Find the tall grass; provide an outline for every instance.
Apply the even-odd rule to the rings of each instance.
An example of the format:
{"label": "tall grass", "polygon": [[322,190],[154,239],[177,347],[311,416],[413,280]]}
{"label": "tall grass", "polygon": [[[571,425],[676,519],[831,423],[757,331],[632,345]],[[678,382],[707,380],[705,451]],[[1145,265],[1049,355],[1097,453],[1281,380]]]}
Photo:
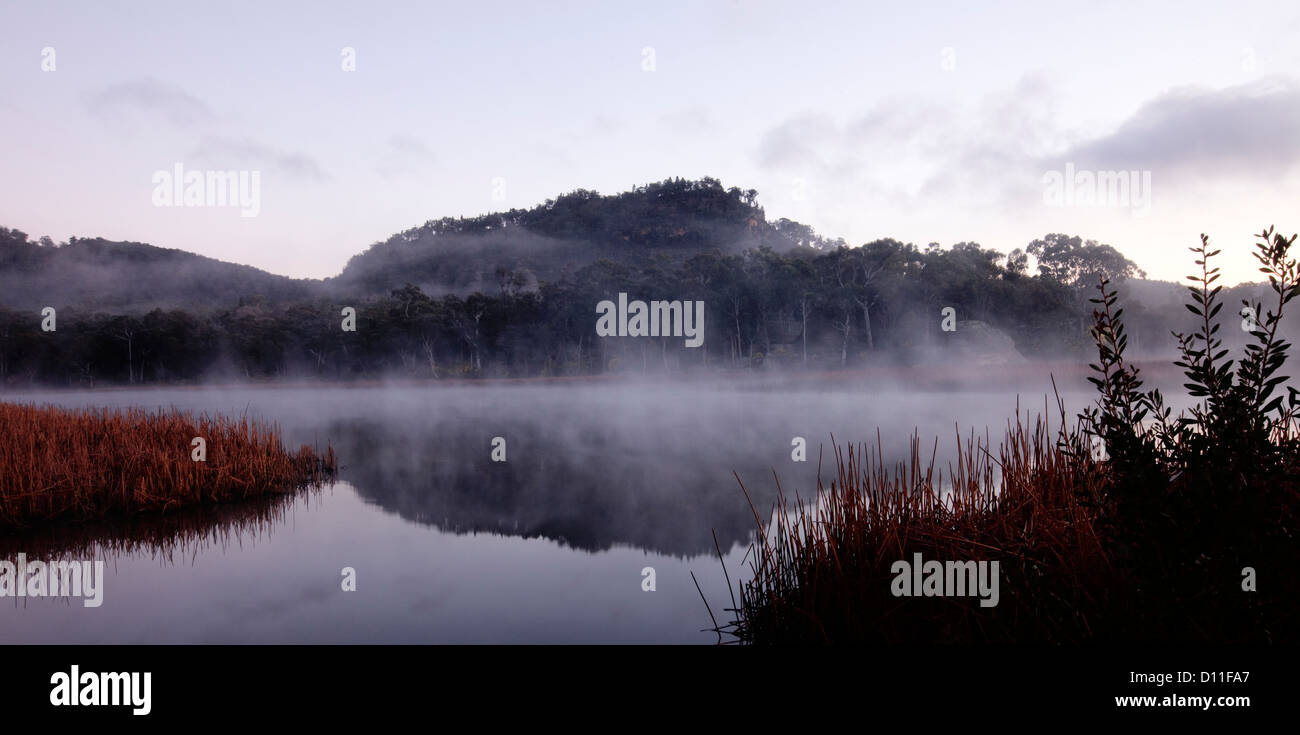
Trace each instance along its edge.
{"label": "tall grass", "polygon": [[[961,439],[956,463],[945,472],[935,467],[935,451],[926,456],[917,437],[912,436],[910,458],[891,467],[884,463],[879,445],[833,446],[836,474],[829,487],[819,484],[816,497],[790,504],[782,492],[768,524],[755,512],[759,530],[749,558],[751,578],[740,586],[741,598],[736,618],[721,630],[746,643],[768,643],[1081,640],[1090,636],[1090,620],[1081,612],[1105,601],[1090,599],[1109,566],[1104,546],[1096,531],[1101,473],[1089,456],[1072,456],[1059,446],[1060,433],[1040,417],[1029,427],[1019,416],[995,450],[986,437]],[[998,560],[1001,565],[1000,605],[982,609],[969,598],[894,598],[890,591],[893,562],[910,559],[915,552],[927,560]]]}
{"label": "tall grass", "polygon": [[[1202,402],[1174,418],[1158,390],[1144,391],[1138,368],[1123,357],[1127,343],[1117,296],[1102,277],[1092,333],[1099,352],[1092,380],[1100,397],[1069,429],[1060,400],[1061,424],[1054,433],[1041,418],[1029,429],[1018,418],[997,449],[973,438],[962,444],[946,485],[913,436],[911,459],[889,469],[868,447],[835,447],[836,478],[808,501],[779,499],[769,524],[755,511],[757,533],[734,619],[717,629],[747,643],[854,642],[1043,642],[1122,641],[1279,642],[1300,640],[1300,392],[1280,373],[1290,347],[1277,330],[1286,304],[1300,295],[1300,264],[1289,254],[1297,236],[1286,239],[1269,228],[1260,234],[1255,255],[1277,299],[1272,308],[1244,303],[1258,319],[1243,358],[1234,364],[1220,344],[1217,272],[1207,237],[1191,250],[1197,257],[1189,310],[1198,317],[1198,332],[1178,336],[1187,390]],[[932,561],[999,561],[1000,603],[986,609],[969,597],[894,597],[892,564],[918,553]],[[1097,440],[1105,449],[1101,460],[1090,451]]]}
{"label": "tall grass", "polygon": [[[288,492],[306,485],[319,483],[336,471],[332,447],[321,456],[306,444],[293,454],[282,445],[277,427],[247,420],[205,415],[197,417],[176,411],[153,413],[133,408],[122,410],[96,409],[72,410],[58,407],[0,404],[0,527],[21,528],[59,520],[80,521],[113,514],[165,511],[187,506],[220,503]],[[206,462],[191,459],[191,441],[197,436],[206,440]]]}

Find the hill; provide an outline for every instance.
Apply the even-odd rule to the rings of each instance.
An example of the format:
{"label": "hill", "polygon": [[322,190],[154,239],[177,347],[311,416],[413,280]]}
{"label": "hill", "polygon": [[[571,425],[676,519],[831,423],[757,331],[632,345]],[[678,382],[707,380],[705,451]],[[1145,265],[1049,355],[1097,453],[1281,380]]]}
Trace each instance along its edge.
{"label": "hill", "polygon": [[58,245],[45,238],[33,242],[24,232],[0,227],[0,307],[25,310],[56,303],[115,313],[144,313],[156,308],[201,311],[230,308],[251,300],[274,304],[333,297],[363,298],[386,295],[411,283],[429,295],[496,293],[507,285],[528,290],[603,259],[634,267],[665,261],[676,263],[701,252],[737,253],[762,246],[781,252],[800,246],[833,246],[807,226],[785,219],[768,223],[754,190],[726,189],[716,179],[672,179],[611,196],[579,189],[528,209],[516,209],[469,218],[448,216],[399,233],[352,257],[339,276],[323,280],[289,278],[179,250],[139,243],[77,237]]}
{"label": "hill", "polygon": [[677,263],[692,255],[715,250],[730,254],[765,246],[782,253],[796,247],[831,245],[805,225],[785,219],[768,223],[754,190],[728,189],[715,179],[687,180],[678,178],[655,183],[615,195],[603,195],[591,190],[577,190],[525,210],[517,209],[470,218],[445,218],[399,233],[353,257],[339,276],[329,280],[337,292],[367,295],[385,294],[410,282],[428,294],[495,292],[503,279],[515,278],[521,285],[556,280],[565,273],[602,259],[635,266],[662,259]]}
{"label": "hill", "polygon": [[96,238],[74,238],[57,246],[46,238],[31,242],[25,232],[0,227],[0,307],[31,311],[42,306],[75,305],[82,308],[120,313],[136,313],[156,309],[184,308],[200,312],[237,306],[241,299],[258,298],[279,303],[310,297],[321,290],[319,282],[286,278],[248,266],[229,263],[175,249],[167,249],[137,242],[117,242]]}

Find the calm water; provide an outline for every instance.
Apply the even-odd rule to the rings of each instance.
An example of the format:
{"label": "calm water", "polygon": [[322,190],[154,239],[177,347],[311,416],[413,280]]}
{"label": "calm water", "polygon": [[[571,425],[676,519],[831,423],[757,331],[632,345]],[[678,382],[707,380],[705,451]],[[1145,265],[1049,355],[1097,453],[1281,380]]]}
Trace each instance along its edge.
{"label": "calm water", "polygon": [[[901,458],[914,427],[929,444],[938,435],[940,464],[954,444],[955,423],[997,436],[1016,406],[1016,390],[912,392],[860,388],[829,391],[781,391],[671,385],[571,385],[190,389],[9,394],[4,400],[79,406],[175,408],[250,416],[279,423],[287,444],[331,442],[343,466],[339,483],[294,498],[39,535],[7,536],[5,546],[34,556],[50,544],[91,543],[93,550],[73,557],[106,559],[104,603],[99,609],[60,599],[0,599],[0,642],[205,643],[274,642],[716,642],[708,615],[689,573],[694,572],[720,619],[730,600],[714,548],[715,532],[735,582],[755,521],[732,471],[739,473],[761,510],[775,497],[774,469],[786,491],[807,494],[816,488],[818,447],[831,439],[874,442],[880,426],[885,454]],[[1023,407],[1041,406],[1051,384],[1022,387]],[[807,438],[808,462],[791,462],[791,439]],[[357,591],[344,592],[340,584],[343,567],[356,569]],[[506,463],[492,462],[492,439],[506,438]],[[643,568],[655,569],[656,591],[642,591]],[[829,480],[834,466],[827,458],[822,472]]]}

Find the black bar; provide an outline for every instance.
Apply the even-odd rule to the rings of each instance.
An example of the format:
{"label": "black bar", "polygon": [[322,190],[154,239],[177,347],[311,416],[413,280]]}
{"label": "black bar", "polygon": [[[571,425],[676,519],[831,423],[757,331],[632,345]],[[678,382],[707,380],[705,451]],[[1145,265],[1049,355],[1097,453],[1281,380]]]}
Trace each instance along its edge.
{"label": "black bar", "polygon": [[[274,721],[335,723],[357,717],[390,721],[403,716],[450,726],[455,712],[469,720],[521,718],[521,722],[618,722],[619,717],[680,726],[690,711],[734,725],[752,716],[760,723],[789,716],[827,725],[829,716],[881,727],[897,716],[916,724],[944,721],[975,723],[1037,722],[1053,729],[1079,720],[1213,719],[1233,723],[1294,716],[1298,682],[1294,648],[923,648],[755,649],[732,647],[187,646],[8,646],[0,678],[4,714],[56,726],[74,721],[137,724],[249,724]],[[131,706],[52,706],[51,676],[76,664],[79,672],[151,672],[150,714],[133,716]],[[1201,708],[1186,706],[1117,707],[1116,696],[1249,696],[1249,706]],[[1170,675],[1166,683],[1134,681],[1134,673]],[[1193,682],[1175,681],[1182,670],[1193,674]]]}

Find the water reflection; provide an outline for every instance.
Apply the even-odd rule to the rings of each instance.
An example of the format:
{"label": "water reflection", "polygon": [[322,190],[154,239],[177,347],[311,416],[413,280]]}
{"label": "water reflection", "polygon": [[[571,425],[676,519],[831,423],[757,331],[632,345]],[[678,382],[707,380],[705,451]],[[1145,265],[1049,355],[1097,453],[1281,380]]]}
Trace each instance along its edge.
{"label": "water reflection", "polygon": [[[325,430],[345,463],[343,475],[364,499],[407,520],[456,533],[489,532],[528,538],[546,538],[583,551],[598,551],[621,545],[677,556],[699,555],[712,549],[712,531],[725,547],[746,540],[755,523],[731,470],[740,469],[742,476],[763,476],[771,471],[749,459],[744,466],[722,460],[710,467],[702,464],[696,439],[679,429],[677,441],[661,442],[652,453],[629,451],[637,442],[606,427],[572,425],[563,430],[514,419],[497,434],[447,417],[417,426],[367,419],[334,420]],[[506,462],[493,462],[489,451],[494,435],[506,438]],[[756,483],[756,503],[769,503],[774,495],[772,482]]]}
{"label": "water reflection", "polygon": [[[990,425],[997,440],[1000,426],[1015,409],[1015,393],[895,393],[879,390],[776,392],[711,389],[707,386],[522,387],[269,389],[127,391],[33,396],[67,405],[172,407],[254,417],[280,425],[287,445],[332,443],[342,465],[341,475],[365,501],[410,522],[456,534],[489,532],[514,537],[547,539],[587,553],[625,546],[678,558],[712,553],[714,532],[724,548],[748,542],[755,519],[736,479],[740,475],[761,516],[768,512],[776,494],[775,472],[786,492],[809,496],[817,486],[819,451],[826,446],[824,478],[833,472],[828,442],[833,434],[843,441],[873,440],[879,426],[887,463],[906,458],[914,430],[926,443],[938,436],[937,467],[944,469],[953,448],[954,421],[981,434]],[[168,550],[174,525],[185,523],[195,538],[218,537],[274,517],[276,502],[241,509],[224,508],[151,520],[134,517],[56,533],[120,544],[127,538],[147,539]],[[807,441],[807,462],[791,461],[791,440],[798,435]],[[506,462],[492,461],[493,438],[505,438]],[[60,536],[50,543],[69,545]]]}
{"label": "water reflection", "polygon": [[[715,530],[735,580],[755,520],[732,472],[742,477],[762,515],[775,497],[774,469],[786,491],[807,494],[816,486],[818,449],[833,433],[842,440],[872,439],[881,425],[886,458],[902,457],[914,428],[924,437],[950,437],[957,417],[967,426],[999,425],[1014,407],[1014,397],[1001,394],[780,393],[624,387],[529,388],[180,389],[29,395],[28,400],[70,406],[146,406],[242,415],[280,424],[286,445],[331,443],[343,464],[339,483],[322,491],[155,516],[139,516],[0,535],[0,556],[109,558],[104,606],[88,609],[59,600],[31,600],[0,605],[0,642],[226,643],[357,642],[714,642],[691,572],[719,611],[729,596],[712,544]],[[791,438],[807,438],[808,462],[791,462]],[[342,568],[357,570],[357,592],[339,588]],[[492,439],[505,437],[507,462],[492,462]],[[657,570],[657,592],[642,591],[642,569]],[[953,443],[950,438],[939,443],[940,467]]]}
{"label": "water reflection", "polygon": [[114,516],[79,523],[58,523],[0,534],[0,559],[12,558],[21,553],[31,560],[112,558],[130,555],[145,555],[169,564],[209,551],[225,551],[269,537],[277,527],[283,526],[292,506],[319,501],[322,487],[309,487],[293,492],[232,503],[186,508],[170,512]]}

